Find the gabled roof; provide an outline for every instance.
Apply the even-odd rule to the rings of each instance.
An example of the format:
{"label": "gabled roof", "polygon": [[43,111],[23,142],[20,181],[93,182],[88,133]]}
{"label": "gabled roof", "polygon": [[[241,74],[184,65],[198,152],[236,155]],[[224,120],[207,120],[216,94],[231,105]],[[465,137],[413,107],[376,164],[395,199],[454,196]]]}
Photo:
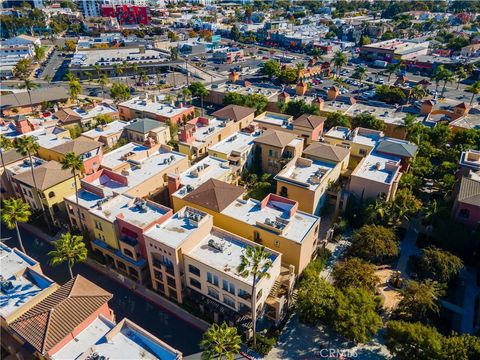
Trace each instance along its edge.
{"label": "gabled roof", "polygon": [[[52,160],[45,164],[35,167],[33,171],[38,189],[39,190],[45,190],[64,181],[73,177],[73,176],[70,170],[63,170],[61,164],[57,162]],[[35,186],[32,176],[31,171],[26,171],[21,173],[14,176],[14,179],[21,182],[33,187]]]}
{"label": "gabled roof", "polygon": [[245,192],[244,188],[226,183],[216,179],[209,179],[192,192],[187,195],[184,199],[189,202],[217,212],[220,212],[228,206]]}
{"label": "gabled roof", "polygon": [[131,121],[129,125],[128,125],[123,129],[127,130],[132,131],[139,133],[144,134],[150,133],[149,132],[160,127],[164,127],[167,126],[158,121],[150,119],[144,118],[142,119],[135,119]]}
{"label": "gabled roof", "polygon": [[57,117],[62,124],[66,124],[78,121],[82,119],[81,116],[80,116],[71,109],[69,108],[65,108],[59,110],[53,114],[56,118]]}
{"label": "gabled roof", "polygon": [[457,108],[467,109],[468,107],[468,105],[464,102],[458,104],[454,107]]}
{"label": "gabled roof", "polygon": [[306,114],[304,114],[299,117],[293,121],[294,126],[300,126],[305,128],[314,129],[315,129],[323,123],[326,119],[325,117],[314,115]]}
{"label": "gabled roof", "polygon": [[[45,102],[53,102],[61,100],[65,100],[69,98],[69,94],[66,88],[62,87],[50,87],[47,92],[45,89],[40,89],[31,91],[32,104],[37,104]],[[30,99],[27,92],[16,93],[0,96],[0,109],[7,109],[15,107],[21,107],[30,105]]]}
{"label": "gabled roof", "polygon": [[236,105],[231,104],[213,113],[212,112],[212,116],[223,119],[230,119],[235,121],[239,121],[252,114],[254,114],[255,110],[255,109],[247,107]]}
{"label": "gabled roof", "polygon": [[416,144],[409,142],[401,142],[393,140],[386,139],[381,141],[376,148],[377,152],[388,153],[386,154],[396,155],[402,157],[414,157],[419,148]]}
{"label": "gabled roof", "polygon": [[103,146],[103,143],[85,138],[77,138],[73,140],[62,144],[50,149],[58,153],[65,154],[69,152],[73,152],[77,155],[80,155],[97,148]]}
{"label": "gabled roof", "polygon": [[460,187],[457,199],[460,202],[480,207],[480,182],[466,177],[463,177],[461,180]]}
{"label": "gabled roof", "polygon": [[15,149],[11,149],[3,153],[3,161],[5,165],[8,165],[15,162],[25,158],[27,157],[22,155]]}
{"label": "gabled roof", "polygon": [[350,150],[339,146],[335,146],[328,144],[317,142],[313,142],[304,150],[304,154],[317,158],[321,160],[322,159],[333,162],[337,163],[343,161],[350,152]]}
{"label": "gabled roof", "polygon": [[69,281],[53,293],[37,304],[20,317],[9,326],[38,351],[44,355],[73,331],[77,327],[89,318],[95,312],[112,298],[112,295],[78,274],[75,278]]}
{"label": "gabled roof", "polygon": [[261,135],[257,138],[253,140],[254,143],[259,144],[269,145],[274,147],[283,148],[289,144],[293,140],[298,136],[287,132],[270,129],[268,129]]}

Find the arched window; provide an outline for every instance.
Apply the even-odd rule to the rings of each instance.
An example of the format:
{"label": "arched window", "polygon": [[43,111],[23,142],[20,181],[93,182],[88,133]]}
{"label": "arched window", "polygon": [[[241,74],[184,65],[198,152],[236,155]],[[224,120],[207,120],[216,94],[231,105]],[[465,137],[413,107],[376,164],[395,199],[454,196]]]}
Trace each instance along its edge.
{"label": "arched window", "polygon": [[49,198],[51,198],[55,197],[55,193],[52,191],[50,191],[48,195]]}

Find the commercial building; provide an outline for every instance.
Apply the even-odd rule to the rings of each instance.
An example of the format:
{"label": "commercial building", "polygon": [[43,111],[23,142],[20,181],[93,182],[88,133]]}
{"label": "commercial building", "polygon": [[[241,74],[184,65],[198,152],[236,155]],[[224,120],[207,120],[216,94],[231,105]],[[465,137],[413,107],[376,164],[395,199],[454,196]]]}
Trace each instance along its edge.
{"label": "commercial building", "polygon": [[40,38],[33,37],[25,35],[20,35],[15,37],[0,41],[0,76],[5,77],[9,77],[13,76],[13,69],[20,60],[33,58],[35,54],[35,46],[40,46]]}
{"label": "commercial building", "polygon": [[261,166],[262,172],[273,174],[277,173],[290,161],[294,158],[301,156],[303,148],[303,139],[298,137],[294,134],[282,131],[272,130],[266,130],[263,134],[257,137],[254,141],[260,162],[259,166]]}
{"label": "commercial building", "polygon": [[146,98],[136,97],[122,103],[118,104],[118,108],[120,116],[123,120],[132,120],[136,118],[147,118],[156,120],[165,123],[169,123],[175,125],[194,116],[194,106],[183,107],[185,106],[176,107],[168,104],[158,102],[156,96],[149,96]]}
{"label": "commercial building", "polygon": [[63,170],[61,164],[55,161],[49,161],[33,168],[33,173],[35,180],[33,179],[31,171],[24,171],[14,176],[13,177],[15,192],[17,196],[22,198],[34,210],[42,210],[42,205],[53,223],[58,225],[61,224],[66,213],[64,198],[75,193],[75,187],[74,180],[79,187],[78,174],[75,179],[70,170]]}
{"label": "commercial building", "polygon": [[427,55],[429,46],[429,41],[406,40],[402,39],[392,39],[375,43],[364,45],[360,48],[360,57],[370,60],[383,60],[388,61],[399,60],[407,60],[422,55]]}
{"label": "commercial building", "polygon": [[126,138],[133,142],[142,143],[150,143],[152,139],[154,143],[159,144],[167,144],[171,140],[171,136],[169,127],[162,123],[155,120],[145,118],[143,119],[134,119],[130,121],[128,125],[124,129]]}
{"label": "commercial building", "polygon": [[149,13],[149,8],[146,6],[140,6],[123,4],[123,5],[117,4],[119,5],[103,5],[101,8],[101,17],[112,17],[116,18],[120,26],[128,25],[148,25],[151,19]]}
{"label": "commercial building", "polygon": [[62,144],[48,148],[41,146],[37,154],[44,159],[49,160],[54,160],[60,162],[64,159],[66,154],[71,152],[80,157],[84,164],[85,174],[91,174],[98,170],[102,161],[103,155],[103,143],[86,138],[76,138],[76,139],[64,142]]}
{"label": "commercial building", "polygon": [[213,53],[213,60],[214,62],[231,64],[232,63],[242,60],[244,55],[243,53],[243,49],[233,48],[228,48],[226,49],[222,49],[214,50]]}
{"label": "commercial building", "polygon": [[[325,203],[327,195],[327,191],[339,178],[348,161],[348,149],[343,157],[338,163],[308,158],[298,158],[291,162],[274,177],[277,182],[277,193],[282,196],[297,201],[300,210],[313,214],[319,215],[320,211]],[[328,147],[330,145],[323,145]]]}
{"label": "commercial building", "polygon": [[300,274],[308,264],[316,255],[318,234],[320,219],[316,216],[298,210],[298,202],[273,194],[268,195],[261,201],[252,199],[244,200],[239,196],[245,191],[242,187],[210,181],[205,183],[178,201],[178,205],[190,206],[212,215],[214,219],[214,225],[282,253],[282,260],[285,264],[295,266],[295,274]]}

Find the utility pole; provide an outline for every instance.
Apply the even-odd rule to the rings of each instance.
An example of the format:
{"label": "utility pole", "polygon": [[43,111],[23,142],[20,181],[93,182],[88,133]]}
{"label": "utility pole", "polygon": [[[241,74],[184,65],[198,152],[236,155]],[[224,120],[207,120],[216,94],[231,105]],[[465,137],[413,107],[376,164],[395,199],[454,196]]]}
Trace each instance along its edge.
{"label": "utility pole", "polygon": [[189,80],[188,62],[188,58],[186,56],[185,59],[185,66],[186,72],[187,82],[187,86],[189,86],[190,85]]}

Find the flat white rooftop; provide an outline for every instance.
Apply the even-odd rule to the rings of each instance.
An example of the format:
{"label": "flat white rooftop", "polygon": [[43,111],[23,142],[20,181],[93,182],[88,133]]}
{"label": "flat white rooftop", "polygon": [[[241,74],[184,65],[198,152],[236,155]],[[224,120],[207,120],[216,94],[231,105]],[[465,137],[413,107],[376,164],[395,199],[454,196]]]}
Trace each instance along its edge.
{"label": "flat white rooftop", "polygon": [[[211,232],[200,241],[187,255],[192,258],[232,277],[251,286],[253,280],[252,276],[244,278],[237,273],[237,269],[241,262],[241,255],[244,255],[248,246],[253,246],[243,241],[243,239],[232,234],[222,231],[217,228],[213,228]],[[272,253],[269,259],[273,262],[279,256]]]}
{"label": "flat white rooftop", "polygon": [[177,212],[164,222],[152,227],[144,233],[145,236],[175,249],[181,246],[185,240],[187,240],[189,236],[198,230],[198,222],[203,220],[206,216],[211,216],[192,208],[188,207]]}
{"label": "flat white rooftop", "polygon": [[280,203],[275,201],[270,201],[267,206],[262,209],[258,200],[251,199],[245,200],[237,199],[221,212],[223,214],[233,218],[255,226],[257,222],[264,223],[266,219],[274,219],[277,217],[290,221],[288,228],[280,236],[298,243],[302,243],[307,234],[318,221],[318,217],[297,210],[293,218],[289,218],[289,210],[284,203]]}
{"label": "flat white rooftop", "polygon": [[[79,206],[86,209],[92,209],[97,207],[98,206],[98,202],[105,198],[84,189],[79,189],[78,193],[78,198]],[[75,204],[76,204],[76,198],[75,193],[71,195],[65,198],[65,199]]]}
{"label": "flat white rooftop", "polygon": [[134,110],[147,112],[164,117],[169,118],[182,114],[189,109],[186,107],[174,107],[169,104],[152,101],[148,99],[142,99],[139,97],[134,98],[119,104],[119,106],[123,106]]}
{"label": "flat white rooftop", "polygon": [[137,199],[122,195],[118,195],[110,199],[105,199],[105,202],[101,202],[99,207],[91,210],[92,213],[111,222],[115,221],[116,217],[120,216],[123,220],[140,228],[144,228],[146,226],[159,219],[170,211],[170,209],[160,205],[141,199]]}
{"label": "flat white rooftop", "polygon": [[107,104],[103,103],[99,104],[93,108],[88,110],[86,110],[82,108],[72,108],[73,112],[74,112],[83,119],[90,119],[95,117],[99,115],[106,115],[114,113],[118,112],[117,111],[117,109]]}
{"label": "flat white rooftop", "polygon": [[211,179],[218,179],[216,180],[224,179],[231,171],[228,161],[219,158],[208,156],[203,159],[185,171],[180,176],[180,183],[183,187],[174,193],[174,196],[180,197],[182,198],[190,192],[197,188],[208,180]]}
{"label": "flat white rooftop", "polygon": [[232,135],[218,143],[210,147],[209,151],[215,152],[223,154],[228,155],[233,152],[242,153],[247,150],[253,148],[253,140],[259,136],[259,133],[251,133],[239,132]]}
{"label": "flat white rooftop", "polygon": [[208,125],[204,124],[199,121],[195,124],[195,130],[194,134],[195,140],[193,143],[194,145],[196,144],[200,145],[200,146],[210,138],[214,137],[218,133],[224,128],[226,124],[224,121],[214,118],[209,120]]}
{"label": "flat white rooftop", "polygon": [[[5,168],[10,171],[12,175],[16,175],[22,173],[26,171],[30,171],[31,168],[30,163],[30,159],[26,158],[6,166]],[[38,157],[34,156],[32,156],[33,163],[33,167],[35,168],[46,163],[46,161]]]}
{"label": "flat white rooftop", "polygon": [[324,136],[326,136],[337,139],[341,139],[346,140],[351,131],[351,130],[345,127],[333,127],[327,132],[326,132]]}
{"label": "flat white rooftop", "polygon": [[35,266],[38,262],[18,250],[9,247],[1,243],[0,244],[0,276],[1,276],[7,279],[26,268]]}
{"label": "flat white rooftop", "polygon": [[363,161],[358,164],[352,175],[368,179],[372,181],[388,184],[392,183],[400,168],[400,158],[372,152],[371,154],[365,157]]}
{"label": "flat white rooftop", "polygon": [[100,136],[108,136],[121,132],[125,127],[125,126],[129,125],[129,122],[122,121],[120,120],[116,120],[102,126],[98,126],[94,129],[88,131],[81,134],[82,136],[87,137],[91,139],[95,139],[99,137]]}
{"label": "flat white rooftop", "polygon": [[115,64],[122,64],[124,60],[130,63],[156,63],[166,61],[167,57],[158,51],[151,49],[146,49],[144,53],[140,53],[139,48],[125,48],[91,50],[85,51],[77,51],[74,55],[72,62],[73,66],[91,67],[98,63],[99,65],[112,66]]}
{"label": "flat white rooftop", "polygon": [[43,129],[37,132],[28,133],[27,135],[32,135],[36,138],[39,145],[44,148],[49,149],[71,141],[73,140],[69,136],[62,137],[58,137],[58,134],[62,133],[67,130],[56,127],[50,127],[52,128]]}
{"label": "flat white rooftop", "polygon": [[332,164],[316,160],[315,161],[300,158],[288,164],[284,170],[275,176],[275,178],[281,181],[285,181],[312,190],[316,190],[332,170],[335,166]]}
{"label": "flat white rooftop", "polygon": [[254,118],[255,122],[268,124],[277,126],[282,127],[286,129],[292,128],[291,121],[293,116],[278,113],[270,112],[267,111]]}

